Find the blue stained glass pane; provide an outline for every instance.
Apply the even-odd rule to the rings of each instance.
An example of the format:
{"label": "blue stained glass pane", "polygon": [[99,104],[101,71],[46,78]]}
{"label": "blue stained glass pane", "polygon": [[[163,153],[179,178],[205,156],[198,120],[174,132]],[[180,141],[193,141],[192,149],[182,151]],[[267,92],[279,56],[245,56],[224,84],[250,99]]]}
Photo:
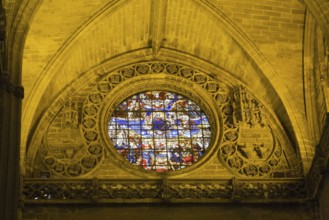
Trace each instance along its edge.
{"label": "blue stained glass pane", "polygon": [[140,126],[142,123],[140,119],[141,118],[131,118],[128,122],[129,126]]}
{"label": "blue stained glass pane", "polygon": [[202,124],[206,125],[210,124],[209,123],[208,119],[204,113],[202,113]]}
{"label": "blue stained glass pane", "polygon": [[183,161],[182,154],[182,152],[178,150],[172,150],[174,151],[170,151],[169,156],[169,163],[171,167],[171,169],[176,170],[178,170],[180,166]]}
{"label": "blue stained glass pane", "polygon": [[144,138],[152,138],[153,136],[153,130],[145,129],[141,129],[141,136]]}
{"label": "blue stained glass pane", "polygon": [[191,111],[200,111],[201,110],[199,106],[194,103],[193,101],[189,100],[187,101],[187,105],[188,107],[187,108]]}
{"label": "blue stained glass pane", "polygon": [[128,123],[128,120],[125,118],[116,117],[113,121],[114,121],[113,124],[114,124],[118,127],[120,127],[120,125],[126,125],[127,127]]}
{"label": "blue stained glass pane", "polygon": [[123,102],[119,105],[118,106],[116,109],[118,111],[122,110],[126,110],[127,108],[127,102],[125,101]]}
{"label": "blue stained glass pane", "polygon": [[201,125],[199,118],[192,118],[189,122],[189,127],[190,129],[199,130],[200,128],[200,123]]}
{"label": "blue stained glass pane", "polygon": [[153,128],[154,130],[165,131],[167,127],[166,125],[165,116],[164,112],[153,112]]}
{"label": "blue stained glass pane", "polygon": [[178,135],[178,130],[174,129],[169,129],[171,130],[166,130],[166,137],[172,139],[173,138],[177,138],[179,134]]}
{"label": "blue stained glass pane", "polygon": [[127,99],[118,106],[109,120],[108,129],[108,133],[117,152],[133,165],[139,166],[145,169],[160,172],[166,172],[172,170],[179,170],[191,165],[202,157],[209,146],[211,133],[208,119],[197,104],[190,100],[180,95],[171,92],[163,91],[150,91],[137,94]]}
{"label": "blue stained glass pane", "polygon": [[141,155],[141,151],[139,150],[130,150],[129,155],[129,159],[128,157],[129,162],[135,165],[139,165],[142,158]]}
{"label": "blue stained glass pane", "polygon": [[180,137],[190,138],[191,137],[190,130],[186,129],[182,129],[184,130],[178,130],[178,131]]}
{"label": "blue stained glass pane", "polygon": [[136,130],[140,130],[141,129],[141,125],[139,124],[129,124],[129,129]]}
{"label": "blue stained glass pane", "polygon": [[190,129],[191,136],[194,137],[202,137],[202,133],[200,129]]}

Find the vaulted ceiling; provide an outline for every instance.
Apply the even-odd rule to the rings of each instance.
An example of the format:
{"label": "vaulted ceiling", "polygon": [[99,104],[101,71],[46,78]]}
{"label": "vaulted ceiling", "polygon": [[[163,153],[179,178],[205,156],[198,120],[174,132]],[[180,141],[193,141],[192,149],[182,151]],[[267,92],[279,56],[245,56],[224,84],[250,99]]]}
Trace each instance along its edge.
{"label": "vaulted ceiling", "polygon": [[306,118],[304,94],[303,55],[304,51],[303,42],[305,28],[306,6],[297,0],[264,0],[260,1],[242,0],[130,0],[91,0],[87,1],[77,0],[44,0],[31,2],[24,1],[16,14],[21,14],[21,20],[27,20],[29,28],[21,42],[25,42],[22,57],[22,83],[25,89],[25,98],[23,102],[21,146],[22,158],[25,158],[26,150],[29,145],[34,131],[44,114],[54,101],[61,98],[61,94],[82,76],[93,78],[104,75],[110,65],[112,70],[136,62],[153,60],[179,62],[207,72],[224,81],[234,80],[249,89],[267,108],[280,123],[303,162],[304,173],[308,171],[314,154],[314,141],[310,134]]}

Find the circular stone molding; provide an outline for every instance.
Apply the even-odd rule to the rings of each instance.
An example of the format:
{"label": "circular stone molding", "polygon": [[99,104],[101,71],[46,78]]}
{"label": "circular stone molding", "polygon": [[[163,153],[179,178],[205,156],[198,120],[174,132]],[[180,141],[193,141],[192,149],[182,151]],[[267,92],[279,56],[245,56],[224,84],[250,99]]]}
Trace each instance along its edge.
{"label": "circular stone molding", "polygon": [[[216,109],[212,98],[199,86],[188,83],[188,82],[177,77],[170,76],[170,77],[164,74],[158,74],[150,77],[143,77],[143,76],[128,80],[118,86],[105,97],[104,104],[101,108],[103,112],[100,117],[101,123],[100,122],[102,138],[107,146],[110,146],[110,151],[114,157],[118,159],[121,162],[118,164],[125,164],[124,168],[135,169],[138,171],[147,172],[146,170],[142,169],[142,166],[134,166],[129,163],[126,156],[118,153],[118,150],[112,140],[110,139],[109,134],[108,120],[109,120],[120,103],[133,95],[147,91],[165,91],[178,94],[192,100],[205,114],[208,118],[209,122],[209,127],[211,127],[211,137],[209,137],[209,147],[204,153],[204,154],[196,163],[190,164],[183,169],[175,169],[169,172],[166,172],[165,175],[170,175],[185,172],[198,166],[209,157],[214,148],[210,146],[216,146],[221,136],[221,113]],[[159,172],[164,171],[163,169],[155,169]],[[209,103],[213,103],[210,106]]]}

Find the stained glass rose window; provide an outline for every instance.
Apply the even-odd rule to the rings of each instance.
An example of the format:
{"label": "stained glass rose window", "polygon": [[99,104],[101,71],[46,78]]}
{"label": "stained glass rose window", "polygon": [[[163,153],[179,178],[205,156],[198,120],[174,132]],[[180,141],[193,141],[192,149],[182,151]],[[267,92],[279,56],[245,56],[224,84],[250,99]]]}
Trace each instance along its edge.
{"label": "stained glass rose window", "polygon": [[205,153],[210,143],[211,134],[209,120],[203,111],[196,103],[181,95],[165,91],[146,91],[134,95],[128,98],[118,105],[110,117],[108,125],[108,134],[117,152],[132,164],[148,170],[159,172],[164,172],[182,169],[191,165],[199,160]]}

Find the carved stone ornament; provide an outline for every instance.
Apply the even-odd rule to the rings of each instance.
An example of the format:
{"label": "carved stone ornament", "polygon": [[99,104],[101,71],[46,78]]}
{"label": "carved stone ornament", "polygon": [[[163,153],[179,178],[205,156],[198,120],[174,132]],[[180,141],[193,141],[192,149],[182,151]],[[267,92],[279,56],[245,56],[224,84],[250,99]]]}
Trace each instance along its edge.
{"label": "carved stone ornament", "polygon": [[281,144],[288,143],[273,131],[274,120],[270,118],[270,114],[265,108],[247,89],[239,85],[229,86],[212,77],[211,74],[207,74],[185,66],[174,63],[154,62],[139,63],[124,67],[106,74],[96,82],[92,83],[92,87],[85,88],[84,93],[79,94],[79,92],[66,103],[53,120],[47,131],[39,149],[39,153],[45,165],[54,175],[70,177],[82,176],[96,169],[105,157],[105,146],[109,151],[111,160],[121,167],[134,174],[145,176],[154,175],[149,172],[135,167],[124,158],[118,154],[111,141],[108,134],[108,119],[117,106],[128,97],[146,90],[163,90],[175,92],[191,99],[203,110],[208,117],[211,129],[211,140],[207,151],[200,161],[183,170],[169,172],[165,175],[173,175],[185,173],[198,168],[217,152],[219,161],[236,176],[252,178],[269,176],[281,166],[283,160],[289,164],[283,156],[284,150]]}
{"label": "carved stone ornament", "polygon": [[96,179],[58,180],[53,180],[43,181],[35,179],[25,179],[22,192],[24,203],[28,204],[45,203],[95,203],[99,202],[106,203],[115,203],[125,201],[125,203],[148,202],[182,202],[223,203],[240,201],[245,202],[302,202],[306,201],[306,193],[304,181],[301,179],[292,179],[288,181],[283,180],[274,182],[269,182],[265,180],[255,180],[251,183],[251,181],[234,179],[228,180],[196,181],[176,180],[157,181],[155,180],[129,180],[121,181]]}
{"label": "carved stone ornament", "polygon": [[219,100],[222,105],[223,118],[224,122],[224,137],[221,144],[218,156],[223,161],[235,172],[243,176],[252,177],[266,176],[272,173],[280,163],[283,151],[280,143],[273,132],[268,122],[268,114],[260,102],[249,92],[244,88],[240,86],[233,90],[234,92],[232,96],[219,96]]}
{"label": "carved stone ornament", "polygon": [[[81,122],[81,116],[82,109],[78,107],[79,103],[72,100],[65,103],[63,107],[53,120],[43,138],[39,149],[39,153],[44,165],[54,176],[71,177],[77,177],[85,174],[93,170],[104,158],[102,145],[97,142],[98,138],[98,134],[90,129],[95,129],[96,124],[97,124],[95,120],[89,117],[85,117],[82,121],[83,126],[86,126],[89,130],[84,133],[80,132]],[[88,105],[85,109],[86,114],[95,115],[98,111],[92,107],[88,108]]]}

